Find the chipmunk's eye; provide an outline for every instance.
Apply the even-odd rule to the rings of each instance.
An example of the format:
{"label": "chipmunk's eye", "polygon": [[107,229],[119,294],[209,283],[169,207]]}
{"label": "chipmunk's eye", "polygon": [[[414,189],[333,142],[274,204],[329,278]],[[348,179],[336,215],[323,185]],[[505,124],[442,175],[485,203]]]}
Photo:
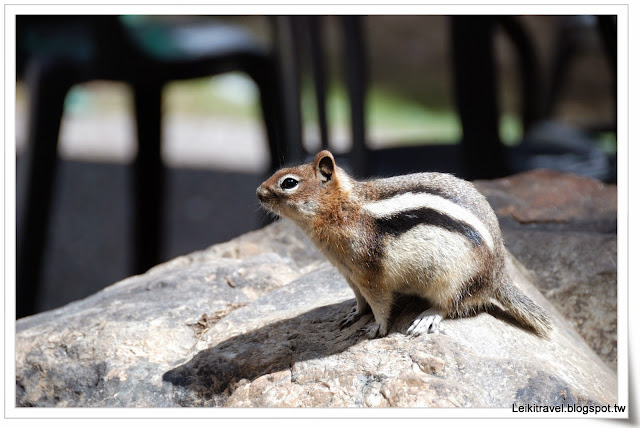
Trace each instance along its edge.
{"label": "chipmunk's eye", "polygon": [[283,190],[293,189],[294,188],[298,185],[298,181],[293,178],[289,177],[287,177],[282,181],[281,185],[280,185]]}

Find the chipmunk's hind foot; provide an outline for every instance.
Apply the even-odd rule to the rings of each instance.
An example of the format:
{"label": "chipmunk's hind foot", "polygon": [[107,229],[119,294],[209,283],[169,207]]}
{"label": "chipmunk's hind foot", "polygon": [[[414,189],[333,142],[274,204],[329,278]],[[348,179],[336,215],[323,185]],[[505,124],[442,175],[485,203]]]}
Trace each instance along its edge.
{"label": "chipmunk's hind foot", "polygon": [[416,319],[415,319],[407,330],[407,335],[418,336],[422,334],[435,333],[439,331],[440,322],[443,320],[443,316],[437,309],[431,308],[421,313]]}

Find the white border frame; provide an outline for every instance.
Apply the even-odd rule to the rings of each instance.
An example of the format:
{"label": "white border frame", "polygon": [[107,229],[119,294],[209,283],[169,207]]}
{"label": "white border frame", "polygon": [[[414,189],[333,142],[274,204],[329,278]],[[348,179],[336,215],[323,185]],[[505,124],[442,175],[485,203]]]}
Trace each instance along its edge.
{"label": "white border frame", "polygon": [[4,117],[3,185],[0,190],[4,206],[3,254],[5,291],[4,296],[4,370],[5,418],[260,418],[374,418],[378,420],[388,418],[490,418],[499,417],[537,419],[581,417],[575,414],[516,414],[507,409],[219,409],[28,409],[15,407],[15,245],[15,15],[23,13],[54,14],[68,13],[75,14],[266,14],[447,14],[534,14],[549,15],[572,14],[618,14],[618,22],[618,266],[618,403],[627,406],[626,414],[603,414],[586,418],[628,418],[629,398],[628,378],[629,370],[629,286],[629,196],[629,111],[630,104],[629,93],[629,8],[627,4],[610,5],[575,3],[561,5],[543,4],[518,4],[499,2],[489,5],[472,1],[462,5],[386,4],[363,3],[344,5],[326,3],[303,5],[287,3],[273,4],[253,1],[251,5],[208,4],[170,5],[147,4],[127,5],[109,4],[89,5],[73,2],[63,5],[49,3],[34,5],[4,5],[4,32],[3,39],[5,52]]}

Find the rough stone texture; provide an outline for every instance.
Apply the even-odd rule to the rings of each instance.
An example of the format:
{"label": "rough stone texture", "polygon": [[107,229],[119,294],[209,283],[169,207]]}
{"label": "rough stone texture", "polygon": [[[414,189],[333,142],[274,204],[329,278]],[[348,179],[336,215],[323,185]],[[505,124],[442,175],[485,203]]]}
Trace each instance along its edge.
{"label": "rough stone texture", "polygon": [[617,187],[588,178],[546,170],[536,170],[497,180],[476,182],[476,186],[486,196],[497,213],[503,230],[506,246],[527,269],[532,281],[608,365],[615,371],[617,367]]}
{"label": "rough stone texture", "polygon": [[602,233],[617,233],[617,186],[605,184],[590,178],[548,170],[533,170],[493,181],[479,180],[475,182],[477,188],[485,195],[500,218],[511,218],[519,224],[532,224],[555,230],[567,230],[590,231]]}
{"label": "rough stone texture", "polygon": [[[389,336],[369,342],[358,330],[370,321],[367,316],[346,330],[339,330],[338,325],[354,304],[353,294],[341,276],[322,257],[290,222],[280,222],[206,250],[175,259],[139,276],[128,278],[90,297],[61,308],[19,320],[16,325],[16,405],[21,406],[264,406],[369,406],[510,407],[514,403],[561,404],[615,404],[617,393],[616,376],[530,282],[531,272],[514,259],[508,265],[518,285],[550,314],[555,327],[551,340],[543,340],[519,328],[508,317],[498,312],[464,319],[444,320],[441,333],[410,338],[403,334],[414,317],[427,307],[425,302],[400,298]],[[533,238],[512,236],[523,255],[534,254],[522,260],[539,276],[541,289],[548,294],[557,278],[565,278],[567,306],[583,304],[582,295],[573,295],[570,278],[592,278],[587,271],[571,275],[566,271],[598,261],[582,257],[580,236],[565,250],[540,258]],[[564,239],[546,236],[544,245],[561,247]],[[513,229],[513,233],[545,233],[549,231]],[[496,187],[492,194],[506,198],[509,193]],[[545,278],[538,269],[545,266],[550,270]]]}

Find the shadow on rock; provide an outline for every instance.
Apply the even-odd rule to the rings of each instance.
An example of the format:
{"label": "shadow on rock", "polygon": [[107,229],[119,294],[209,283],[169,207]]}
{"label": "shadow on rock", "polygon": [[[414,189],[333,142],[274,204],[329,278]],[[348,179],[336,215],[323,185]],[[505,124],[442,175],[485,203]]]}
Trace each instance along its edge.
{"label": "shadow on rock", "polygon": [[319,358],[339,353],[363,339],[358,329],[371,320],[371,316],[365,316],[350,328],[340,331],[338,322],[353,308],[354,299],[317,308],[296,317],[270,324],[249,333],[235,336],[209,349],[200,352],[188,362],[163,374],[163,380],[191,391],[201,400],[212,400],[217,394],[231,393],[235,384],[242,379],[252,381],[261,376],[291,368],[296,362]]}

